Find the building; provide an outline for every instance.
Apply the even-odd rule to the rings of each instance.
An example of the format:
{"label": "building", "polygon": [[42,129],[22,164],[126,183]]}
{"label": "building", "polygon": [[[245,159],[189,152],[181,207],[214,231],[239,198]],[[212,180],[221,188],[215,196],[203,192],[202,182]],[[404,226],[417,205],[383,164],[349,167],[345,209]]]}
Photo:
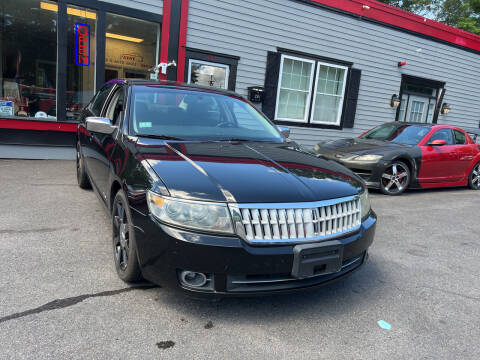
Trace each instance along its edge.
{"label": "building", "polygon": [[387,121],[410,121],[454,124],[466,127],[479,127],[480,103],[475,98],[480,92],[480,37],[372,0],[151,0],[98,1],[94,0],[3,0],[0,5],[0,143],[71,144],[74,135],[76,115],[103,83],[117,77],[155,77],[151,70],[158,63],[170,63],[164,74],[160,70],[159,77],[232,89],[249,98],[276,123],[291,126],[293,139],[308,147],[323,139],[355,136],[372,127]]}

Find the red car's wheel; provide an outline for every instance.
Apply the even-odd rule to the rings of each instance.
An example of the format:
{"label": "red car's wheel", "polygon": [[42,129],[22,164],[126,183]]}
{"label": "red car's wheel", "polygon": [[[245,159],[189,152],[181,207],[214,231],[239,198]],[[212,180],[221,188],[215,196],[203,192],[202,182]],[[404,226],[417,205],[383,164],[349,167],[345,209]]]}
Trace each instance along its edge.
{"label": "red car's wheel", "polygon": [[471,172],[469,176],[469,187],[472,189],[476,190],[480,190],[480,162],[473,167]]}
{"label": "red car's wheel", "polygon": [[408,166],[404,163],[400,161],[395,161],[390,165],[386,168],[382,174],[380,181],[380,189],[384,194],[389,195],[399,195],[403,193],[407,188],[410,182],[410,172]]}

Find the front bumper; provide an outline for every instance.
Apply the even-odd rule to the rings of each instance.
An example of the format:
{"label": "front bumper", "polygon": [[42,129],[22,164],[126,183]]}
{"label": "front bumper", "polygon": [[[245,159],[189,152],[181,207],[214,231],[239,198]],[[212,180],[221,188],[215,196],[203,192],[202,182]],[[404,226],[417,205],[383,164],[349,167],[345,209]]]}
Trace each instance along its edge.
{"label": "front bumper", "polygon": [[[158,223],[153,217],[144,215],[132,210],[133,221],[136,229],[135,234],[139,259],[144,277],[154,283],[164,285],[168,283],[192,292],[225,295],[267,294],[292,291],[320,286],[348,275],[357,269],[366,261],[367,251],[373,240],[376,226],[376,216],[373,210],[355,233],[349,234],[335,240],[342,245],[343,250],[340,271],[333,273],[298,279],[291,276],[294,259],[294,245],[252,246],[236,236],[231,237],[202,234],[178,229]],[[211,275],[213,285],[208,289],[194,289],[180,283],[178,276],[180,270],[199,272]]]}
{"label": "front bumper", "polygon": [[383,173],[389,163],[382,160],[375,162],[354,161],[354,160],[331,157],[331,159],[336,161],[349,169],[362,179],[365,183],[367,187],[372,188],[378,189],[380,186],[380,180]]}

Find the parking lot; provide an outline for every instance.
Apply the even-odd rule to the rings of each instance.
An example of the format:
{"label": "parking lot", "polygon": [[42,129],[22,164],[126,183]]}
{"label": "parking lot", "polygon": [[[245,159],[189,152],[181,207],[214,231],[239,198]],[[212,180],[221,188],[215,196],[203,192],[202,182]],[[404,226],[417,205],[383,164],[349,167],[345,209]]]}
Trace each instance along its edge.
{"label": "parking lot", "polygon": [[[368,263],[351,277],[314,291],[274,297],[227,299],[217,302],[199,301],[185,296],[171,289],[144,284],[133,289],[118,279],[113,266],[109,219],[94,192],[81,190],[76,184],[75,164],[71,161],[0,160],[0,358],[63,358],[128,359],[135,358],[228,359],[331,358],[346,359],[478,359],[480,355],[480,220],[480,193],[465,188],[409,192],[399,197],[387,197],[374,192],[370,198],[379,218],[377,232]],[[383,329],[377,323],[381,319],[392,325],[390,330]]]}

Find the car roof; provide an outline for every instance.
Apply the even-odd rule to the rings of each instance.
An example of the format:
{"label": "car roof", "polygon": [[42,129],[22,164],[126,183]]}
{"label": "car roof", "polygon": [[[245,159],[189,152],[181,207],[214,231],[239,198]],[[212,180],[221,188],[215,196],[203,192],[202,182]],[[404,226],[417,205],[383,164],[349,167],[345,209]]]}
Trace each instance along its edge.
{"label": "car roof", "polygon": [[414,125],[418,126],[431,127],[436,124],[423,123],[409,122],[398,121],[394,121],[392,122],[388,122],[385,124],[391,124],[399,126],[408,125]]}
{"label": "car roof", "polygon": [[409,122],[396,121],[392,122],[389,122],[385,124],[393,124],[397,126],[409,125],[410,126],[419,126],[428,127],[432,129],[440,129],[444,128],[451,129],[457,129],[461,130],[463,129],[459,127],[454,125],[444,124],[437,124],[425,123]]}
{"label": "car roof", "polygon": [[172,88],[184,90],[203,91],[219,94],[239,97],[240,95],[232,91],[208,86],[204,86],[179,82],[175,81],[163,80],[132,79],[127,78],[123,78],[121,79],[115,79],[111,80],[106,84],[115,83],[123,83],[129,86],[154,86],[166,88]]}
{"label": "car roof", "polygon": [[454,125],[444,124],[433,124],[432,128],[433,127],[435,129],[455,129],[464,130],[459,127]]}

